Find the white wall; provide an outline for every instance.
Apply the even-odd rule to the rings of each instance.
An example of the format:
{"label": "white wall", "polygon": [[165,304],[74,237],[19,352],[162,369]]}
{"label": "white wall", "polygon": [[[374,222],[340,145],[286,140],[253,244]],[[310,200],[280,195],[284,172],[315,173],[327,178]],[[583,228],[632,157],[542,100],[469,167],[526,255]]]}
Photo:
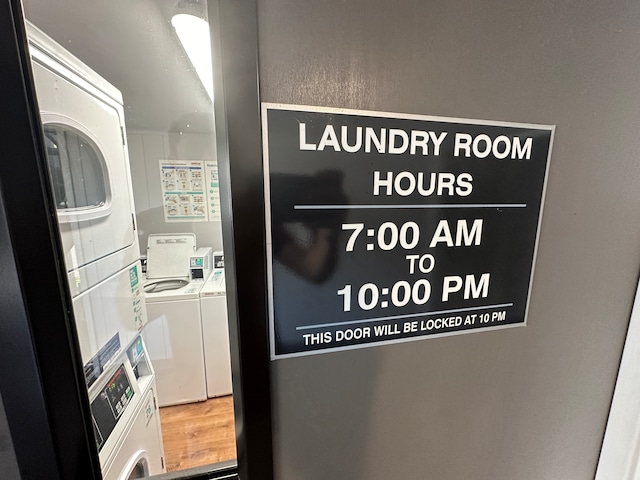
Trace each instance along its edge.
{"label": "white wall", "polygon": [[133,189],[141,252],[145,255],[148,235],[160,233],[195,233],[198,247],[212,247],[216,250],[222,250],[221,222],[177,222],[167,223],[164,218],[159,166],[159,160],[165,159],[174,160],[215,160],[215,138],[214,134],[169,133],[163,132],[131,131],[127,134],[132,177]]}

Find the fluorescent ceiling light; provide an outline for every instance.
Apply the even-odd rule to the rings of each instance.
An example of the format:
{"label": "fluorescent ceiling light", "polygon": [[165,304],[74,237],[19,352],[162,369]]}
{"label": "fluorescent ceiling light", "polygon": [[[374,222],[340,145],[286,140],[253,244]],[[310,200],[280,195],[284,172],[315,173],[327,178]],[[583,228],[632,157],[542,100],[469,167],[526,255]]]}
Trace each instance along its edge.
{"label": "fluorescent ceiling light", "polygon": [[213,82],[209,25],[205,19],[193,15],[180,13],[173,16],[171,22],[183,47],[208,95],[212,102],[214,97],[213,88]]}

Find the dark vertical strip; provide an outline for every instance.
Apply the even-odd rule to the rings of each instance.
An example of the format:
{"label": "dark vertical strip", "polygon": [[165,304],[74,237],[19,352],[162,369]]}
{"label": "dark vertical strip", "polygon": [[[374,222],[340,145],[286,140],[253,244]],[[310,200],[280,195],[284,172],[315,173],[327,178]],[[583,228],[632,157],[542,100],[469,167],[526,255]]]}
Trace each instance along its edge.
{"label": "dark vertical strip", "polygon": [[11,437],[3,402],[0,395],[0,470],[5,478],[19,478],[20,474],[15,451]]}
{"label": "dark vertical strip", "polygon": [[14,446],[21,478],[26,480],[44,478],[59,479],[57,462],[39,375],[26,312],[19,283],[17,266],[11,245],[2,196],[0,196],[0,319],[0,385],[10,431]]}
{"label": "dark vertical strip", "polygon": [[243,480],[269,480],[273,478],[271,411],[266,266],[264,200],[258,66],[257,8],[255,0],[210,0],[209,5],[209,16],[212,22],[212,45],[214,61],[215,109],[219,167],[221,178],[222,218],[234,392],[236,419],[239,476]]}
{"label": "dark vertical strip", "polygon": [[36,100],[20,0],[0,0],[0,83],[3,87],[0,138],[2,157],[0,161],[0,184],[3,202],[2,270],[3,296],[0,303],[2,323],[0,339],[0,385],[18,461],[23,479],[61,478],[66,480],[100,478],[100,466],[91,428],[89,403],[83,378],[77,338],[72,326],[73,322],[52,192],[47,175],[44,144]]}

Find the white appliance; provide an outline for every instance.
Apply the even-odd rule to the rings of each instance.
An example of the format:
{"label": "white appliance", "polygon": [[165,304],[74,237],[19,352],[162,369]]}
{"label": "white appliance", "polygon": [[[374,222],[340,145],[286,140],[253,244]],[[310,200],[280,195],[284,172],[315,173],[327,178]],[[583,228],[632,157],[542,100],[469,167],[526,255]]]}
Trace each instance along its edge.
{"label": "white appliance", "polygon": [[164,454],[156,393],[154,371],[141,337],[137,337],[127,350],[116,357],[103,376],[89,390],[94,431],[103,473],[104,480],[126,480],[143,478],[164,470]]}
{"label": "white appliance", "polygon": [[199,293],[206,279],[189,280],[190,259],[196,252],[195,234],[164,234],[162,235],[149,235],[147,254],[147,280],[145,284],[145,298],[149,321],[142,333],[156,372],[159,406],[166,406],[207,400]]}
{"label": "white appliance", "polygon": [[31,24],[27,24],[34,77],[43,126],[47,153],[67,269],[83,363],[92,362],[104,346],[116,335],[123,347],[133,340],[146,321],[146,315],[140,289],[141,268],[135,222],[128,155],[124,139],[124,114],[122,97],[119,91]]}
{"label": "white appliance", "polygon": [[213,249],[210,247],[199,247],[195,254],[190,257],[189,264],[189,278],[191,281],[196,280],[203,280],[209,277],[213,268]]}
{"label": "white appliance", "polygon": [[232,394],[232,382],[229,337],[227,314],[224,268],[216,268],[200,292],[200,303],[202,318],[202,327],[204,348],[207,394],[209,398]]}
{"label": "white appliance", "polygon": [[[120,92],[33,25],[26,23],[36,89],[44,133],[46,150],[77,331],[87,386],[92,404],[92,414],[103,474],[107,479],[136,478],[137,473],[158,474],[164,472],[161,432],[155,402],[155,377],[150,365],[137,377],[126,353],[133,346],[146,358],[143,342],[138,335],[147,320],[141,284],[142,279],[139,248],[136,230],[128,155],[125,140],[123,100]],[[142,459],[129,469],[134,447]],[[108,395],[117,390],[123,390],[120,398]]]}

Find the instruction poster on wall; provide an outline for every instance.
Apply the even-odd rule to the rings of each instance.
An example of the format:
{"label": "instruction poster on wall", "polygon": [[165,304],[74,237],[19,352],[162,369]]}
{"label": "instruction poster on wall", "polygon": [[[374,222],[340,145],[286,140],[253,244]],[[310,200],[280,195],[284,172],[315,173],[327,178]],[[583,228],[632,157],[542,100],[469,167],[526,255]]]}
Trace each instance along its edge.
{"label": "instruction poster on wall", "polygon": [[209,221],[221,221],[220,205],[219,180],[217,163],[213,161],[205,161],[205,172],[207,196],[207,204]]}
{"label": "instruction poster on wall", "polygon": [[183,222],[206,221],[208,217],[207,212],[205,189],[204,166],[202,161],[170,160],[159,160],[165,222]]}
{"label": "instruction poster on wall", "polygon": [[273,359],[525,325],[554,127],[550,126],[270,104],[263,104],[263,129],[271,355]]}

